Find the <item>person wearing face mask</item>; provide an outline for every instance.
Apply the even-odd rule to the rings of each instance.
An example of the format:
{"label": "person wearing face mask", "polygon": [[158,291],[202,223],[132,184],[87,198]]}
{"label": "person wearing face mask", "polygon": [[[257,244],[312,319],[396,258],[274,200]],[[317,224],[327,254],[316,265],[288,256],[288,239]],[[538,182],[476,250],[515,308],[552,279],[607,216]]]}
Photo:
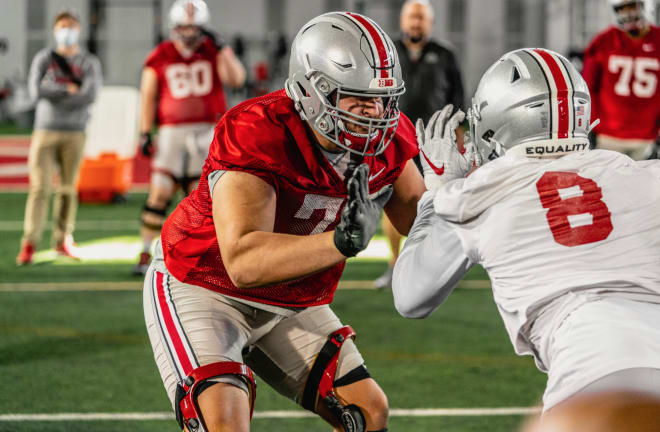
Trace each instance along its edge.
{"label": "person wearing face mask", "polygon": [[53,31],[56,48],[45,48],[38,52],[32,62],[28,78],[28,86],[31,97],[37,101],[34,127],[28,160],[30,187],[25,209],[24,228],[20,251],[16,260],[18,266],[32,263],[33,255],[40,242],[48,209],[52,178],[55,171],[59,171],[59,184],[57,188],[53,208],[53,218],[54,222],[53,237],[56,252],[60,255],[78,258],[72,236],[77,208],[77,192],[75,188],[85,139],[84,131],[89,117],[89,109],[102,83],[101,65],[98,58],[79,47],[80,25],[78,17],[74,12],[66,10],[55,15]]}
{"label": "person wearing face mask", "polygon": [[[395,42],[407,90],[400,100],[400,109],[413,121],[420,118],[427,123],[433,113],[448,104],[453,104],[455,110],[463,108],[464,91],[459,68],[455,57],[451,50],[430,38],[432,31],[434,12],[429,0],[407,0],[402,7],[400,17],[401,38]],[[384,274],[374,281],[375,287],[379,289],[390,288],[392,279],[392,270],[397,259],[401,240],[401,235],[392,225],[388,219],[383,217],[382,230],[389,240],[392,257]],[[462,147],[462,128],[457,129],[459,143]],[[421,173],[421,163],[418,155],[414,159]]]}
{"label": "person wearing face mask", "polygon": [[[178,186],[188,195],[196,186],[212,139],[214,126],[227,109],[223,85],[238,88],[244,84],[246,71],[229,46],[223,46],[206,27],[210,19],[208,7],[203,0],[177,0],[170,9],[169,18],[171,37],[157,46],[146,59],[142,75],[141,92],[140,149],[145,156],[153,158],[149,194],[141,213],[143,249],[133,271],[134,275],[144,275],[151,259],[151,243],[159,234],[173,196]],[[157,122],[159,126],[158,148],[152,143],[152,130]]]}

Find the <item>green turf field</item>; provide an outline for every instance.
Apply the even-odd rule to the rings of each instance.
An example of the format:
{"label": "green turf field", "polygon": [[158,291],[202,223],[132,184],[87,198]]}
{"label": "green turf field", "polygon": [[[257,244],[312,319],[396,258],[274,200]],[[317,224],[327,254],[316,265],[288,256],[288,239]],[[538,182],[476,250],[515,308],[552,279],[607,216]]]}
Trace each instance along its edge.
{"label": "green turf field", "polygon": [[[73,262],[42,254],[40,263],[26,268],[15,268],[14,261],[18,249],[25,194],[0,194],[3,210],[0,214],[0,372],[6,388],[0,394],[0,431],[177,431],[174,420],[36,421],[32,420],[6,421],[6,414],[99,413],[167,413],[170,407],[155,366],[144,326],[139,279],[130,275],[131,261],[119,259]],[[358,334],[357,342],[372,374],[386,392],[392,409],[435,408],[484,408],[529,407],[537,404],[545,383],[545,376],[536,370],[531,359],[514,355],[489,290],[459,288],[437,312],[425,320],[406,320],[397,315],[389,292],[368,290],[338,290],[333,308],[344,322],[353,326]],[[80,245],[115,245],[137,236],[137,217],[145,195],[133,194],[125,205],[81,205],[78,215],[80,229],[75,233]],[[436,416],[425,417],[392,416],[390,431],[515,431],[523,419],[520,415],[486,416]],[[252,424],[252,431],[326,431],[330,428],[315,418],[256,418]],[[275,410],[300,411],[292,402],[280,396],[259,381],[256,412]],[[345,279],[374,279],[384,270],[385,261],[359,260],[348,264]],[[121,291],[62,291],[81,282],[105,282],[128,282]],[[55,291],[32,291],[37,282],[46,282]],[[469,274],[471,278],[484,279],[484,273],[479,269]],[[48,230],[43,241],[47,247],[50,234]]]}

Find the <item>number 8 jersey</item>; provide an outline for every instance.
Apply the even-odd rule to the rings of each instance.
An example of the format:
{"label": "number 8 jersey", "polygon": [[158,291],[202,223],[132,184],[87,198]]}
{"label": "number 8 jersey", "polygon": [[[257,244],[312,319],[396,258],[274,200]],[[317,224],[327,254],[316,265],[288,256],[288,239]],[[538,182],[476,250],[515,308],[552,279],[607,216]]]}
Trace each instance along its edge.
{"label": "number 8 jersey", "polygon": [[[401,302],[427,308],[425,314],[439,305],[471,265],[482,264],[491,279],[494,298],[517,354],[531,354],[529,324],[543,312],[545,307],[561,297],[569,302],[575,297],[566,293],[586,293],[629,296],[660,303],[660,161],[636,162],[624,155],[613,151],[594,150],[577,152],[552,160],[507,154],[479,168],[467,178],[449,182],[433,197],[433,229],[424,240],[414,227],[395,267],[395,276],[406,282]],[[431,202],[425,195],[417,215],[420,219]]]}
{"label": "number 8 jersey", "polygon": [[212,41],[205,37],[196,50],[187,57],[183,56],[176,48],[172,40],[167,40],[159,44],[148,56],[144,65],[153,69],[157,75],[159,99],[158,108],[158,124],[163,125],[171,125],[191,123],[216,123],[227,109],[223,87],[218,74],[218,51]]}

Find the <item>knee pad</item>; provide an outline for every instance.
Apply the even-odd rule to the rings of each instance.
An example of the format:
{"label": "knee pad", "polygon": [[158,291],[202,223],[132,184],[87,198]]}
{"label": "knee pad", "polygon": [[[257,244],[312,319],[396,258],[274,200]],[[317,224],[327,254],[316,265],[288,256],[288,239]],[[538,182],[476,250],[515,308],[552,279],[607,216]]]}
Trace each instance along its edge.
{"label": "knee pad", "polygon": [[152,172],[150,181],[152,186],[153,186],[165,189],[169,188],[173,188],[177,182],[177,178],[171,173],[167,171],[155,168]]}
{"label": "knee pad", "polygon": [[248,384],[250,404],[250,419],[252,418],[256,393],[256,385],[253,374],[250,368],[241,363],[235,362],[218,362],[196,368],[180,383],[177,386],[175,398],[175,405],[176,419],[182,431],[186,426],[189,432],[206,432],[207,429],[197,402],[197,396],[204,389],[208,379],[222,375],[237,375],[245,379]]}
{"label": "knee pad", "polygon": [[331,334],[319,353],[311,369],[303,393],[302,406],[306,409],[316,413],[316,407],[319,402],[323,402],[331,413],[335,416],[343,428],[345,432],[366,432],[366,420],[359,407],[352,404],[344,406],[340,403],[334,391],[336,373],[340,350],[344,342],[350,338],[355,339],[357,333],[349,326],[345,326]]}
{"label": "knee pad", "polygon": [[[171,201],[168,201],[164,208],[153,207],[148,205],[146,201],[143,207],[140,221],[141,221],[142,226],[156,231],[160,231],[164,222],[166,218],[167,210],[171,203]],[[144,216],[148,216],[152,220],[147,220]],[[158,222],[153,222],[153,220],[157,220]]]}

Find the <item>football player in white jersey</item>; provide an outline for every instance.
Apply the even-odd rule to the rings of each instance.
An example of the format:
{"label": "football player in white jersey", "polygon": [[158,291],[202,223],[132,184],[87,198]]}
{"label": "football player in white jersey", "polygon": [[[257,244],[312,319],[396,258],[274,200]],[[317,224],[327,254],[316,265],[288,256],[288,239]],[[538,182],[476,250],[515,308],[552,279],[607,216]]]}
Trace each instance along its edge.
{"label": "football player in white jersey", "polygon": [[538,368],[549,375],[543,400],[545,410],[577,393],[615,389],[660,392],[660,161],[637,162],[622,154],[604,150],[589,150],[587,135],[590,129],[590,95],[584,80],[564,57],[544,49],[521,49],[505,54],[483,75],[468,113],[472,139],[463,155],[457,151],[454,128],[465,117],[461,111],[452,117],[450,106],[432,116],[426,128],[418,121],[418,137],[428,190],[419,202],[417,218],[394,269],[393,290],[396,309],[406,318],[427,317],[446,299],[463,275],[474,265],[481,264],[490,276],[494,297],[516,353],[534,355]]}

